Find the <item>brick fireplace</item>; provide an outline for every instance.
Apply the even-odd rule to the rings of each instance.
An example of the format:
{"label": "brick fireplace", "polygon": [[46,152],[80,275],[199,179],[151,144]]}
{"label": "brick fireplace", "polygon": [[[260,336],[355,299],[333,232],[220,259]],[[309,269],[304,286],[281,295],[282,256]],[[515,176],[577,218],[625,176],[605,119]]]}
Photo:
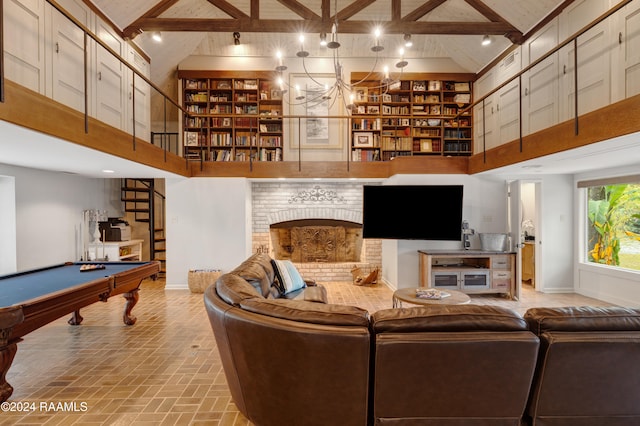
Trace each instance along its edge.
{"label": "brick fireplace", "polygon": [[352,281],[352,268],[358,267],[365,271],[381,266],[381,240],[363,240],[361,231],[362,219],[362,183],[351,183],[331,182],[327,183],[283,182],[271,183],[257,182],[252,184],[253,227],[252,244],[254,251],[266,252],[272,257],[282,259],[291,259],[305,277],[321,281]]}

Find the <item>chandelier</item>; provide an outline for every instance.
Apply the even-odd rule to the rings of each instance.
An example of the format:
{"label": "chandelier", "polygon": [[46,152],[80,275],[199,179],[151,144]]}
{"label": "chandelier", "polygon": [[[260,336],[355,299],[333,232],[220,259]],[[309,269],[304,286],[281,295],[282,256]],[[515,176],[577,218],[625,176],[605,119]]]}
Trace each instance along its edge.
{"label": "chandelier", "polygon": [[[332,83],[320,83],[309,69],[306,60],[310,57],[310,53],[304,49],[305,38],[303,33],[299,37],[299,50],[295,55],[302,60],[302,68],[306,77],[317,86],[311,91],[297,86],[291,87],[283,80],[283,74],[288,68],[284,63],[283,55],[279,50],[276,55],[278,63],[275,69],[279,75],[278,81],[283,92],[287,92],[287,88],[294,91],[291,98],[297,103],[315,103],[331,101],[331,105],[338,100],[344,103],[348,112],[352,111],[354,107],[354,99],[357,87],[361,86],[375,74],[381,58],[381,53],[385,48],[379,43],[382,34],[380,28],[376,28],[373,35],[374,43],[370,49],[375,55],[371,67],[365,76],[356,82],[352,82],[344,78],[344,68],[339,49],[341,45],[339,41],[337,4],[337,0],[334,3],[335,12],[333,16],[335,17],[328,40],[326,33],[320,33],[320,45],[328,48],[331,52],[333,73],[331,77]],[[376,80],[381,83],[376,86],[367,85],[368,89],[380,89],[382,93],[386,93],[394,84],[400,80],[402,72],[408,63],[404,58],[404,47],[399,49],[400,60],[394,65],[400,70],[400,76],[391,79],[388,65],[382,70],[384,77]],[[405,47],[411,46],[411,34],[404,34]]]}

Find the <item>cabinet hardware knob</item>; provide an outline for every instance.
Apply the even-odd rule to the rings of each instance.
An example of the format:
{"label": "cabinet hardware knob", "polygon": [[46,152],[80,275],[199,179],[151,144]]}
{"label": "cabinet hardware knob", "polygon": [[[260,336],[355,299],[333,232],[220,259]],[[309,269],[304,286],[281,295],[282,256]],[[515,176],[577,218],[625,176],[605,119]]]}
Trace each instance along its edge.
{"label": "cabinet hardware knob", "polygon": [[98,73],[98,80],[101,81],[102,77],[101,72],[100,70]]}
{"label": "cabinet hardware knob", "polygon": [[529,87],[525,88],[525,96],[528,96],[528,88]]}
{"label": "cabinet hardware knob", "polygon": [[566,65],[567,64],[563,65],[563,74],[566,74]]}
{"label": "cabinet hardware knob", "polygon": [[622,44],[623,42],[623,36],[622,32],[619,32],[618,39],[619,44]]}
{"label": "cabinet hardware knob", "polygon": [[56,42],[55,45],[55,52],[58,53],[59,53],[59,42]]}

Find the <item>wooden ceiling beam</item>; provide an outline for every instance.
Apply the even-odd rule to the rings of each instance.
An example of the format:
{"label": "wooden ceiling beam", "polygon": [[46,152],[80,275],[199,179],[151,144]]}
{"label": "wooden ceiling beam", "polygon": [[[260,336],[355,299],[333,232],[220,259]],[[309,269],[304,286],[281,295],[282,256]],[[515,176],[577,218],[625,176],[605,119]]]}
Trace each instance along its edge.
{"label": "wooden ceiling beam", "polygon": [[447,1],[448,0],[430,0],[421,5],[411,12],[406,15],[401,19],[404,21],[416,21],[432,11]]}
{"label": "wooden ceiling beam", "polygon": [[348,20],[356,14],[362,11],[363,9],[376,2],[376,0],[357,0],[352,3],[348,5],[338,12],[337,11],[337,15],[332,16],[332,20],[337,19],[339,22]]}
{"label": "wooden ceiling beam", "polygon": [[295,13],[299,16],[304,19],[322,19],[310,9],[295,0],[276,0],[280,3]]}
{"label": "wooden ceiling beam", "polygon": [[523,33],[492,9],[480,0],[465,0],[467,4],[468,4],[481,14],[486,18],[493,22],[499,22],[508,25],[510,28],[510,30],[506,31],[504,35],[514,44],[521,44],[524,39]]}
{"label": "wooden ceiling beam", "polygon": [[162,0],[151,8],[122,31],[123,37],[132,39],[139,34],[142,33],[143,29],[140,23],[141,20],[146,19],[156,18],[165,11],[177,3],[180,0]]}
{"label": "wooden ceiling beam", "polygon": [[211,4],[230,16],[231,17],[236,19],[249,18],[249,16],[242,11],[231,4],[225,0],[206,0]]}
{"label": "wooden ceiling beam", "polygon": [[[349,19],[378,0],[355,0],[331,16],[331,0],[321,0],[322,16],[318,16],[315,12],[297,0],[276,0],[302,19],[260,19],[260,0],[251,0],[251,10],[249,16],[226,0],[206,0],[212,5],[228,15],[230,19],[210,18],[158,18],[163,13],[180,0],[162,0],[123,31],[125,37],[132,38],[144,31],[215,32],[266,32],[271,33],[294,32],[330,32],[333,24],[337,21],[340,33],[349,34],[369,34],[372,30],[372,23],[368,21],[354,20]],[[464,0],[471,6],[487,18],[490,22],[440,22],[418,21],[448,0],[428,0],[402,18],[402,0],[393,0],[388,3],[390,7],[391,20],[378,23],[386,34],[393,34],[486,35],[504,35],[514,43],[521,43],[524,35],[480,0]]]}
{"label": "wooden ceiling beam", "polygon": [[[326,23],[319,19],[314,20],[244,19],[202,19],[180,18],[163,19],[157,18],[142,18],[137,22],[144,31],[216,32],[263,32],[270,33],[299,32],[302,26],[304,32],[330,32],[330,26],[332,22]],[[512,27],[508,24],[497,22],[428,22],[414,21],[410,22],[401,21],[397,22],[384,22],[380,24],[385,34],[436,34],[469,35],[487,34],[492,35],[503,35],[511,31]],[[339,30],[340,34],[369,34],[372,29],[372,23],[368,21],[339,21]]]}

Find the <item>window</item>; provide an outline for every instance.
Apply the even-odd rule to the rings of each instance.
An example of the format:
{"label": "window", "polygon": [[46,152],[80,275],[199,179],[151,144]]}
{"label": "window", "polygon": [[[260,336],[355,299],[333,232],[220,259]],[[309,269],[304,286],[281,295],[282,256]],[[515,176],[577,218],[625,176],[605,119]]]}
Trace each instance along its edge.
{"label": "window", "polygon": [[587,262],[635,270],[640,270],[640,183],[615,183],[617,184],[587,186],[587,234],[586,242]]}

